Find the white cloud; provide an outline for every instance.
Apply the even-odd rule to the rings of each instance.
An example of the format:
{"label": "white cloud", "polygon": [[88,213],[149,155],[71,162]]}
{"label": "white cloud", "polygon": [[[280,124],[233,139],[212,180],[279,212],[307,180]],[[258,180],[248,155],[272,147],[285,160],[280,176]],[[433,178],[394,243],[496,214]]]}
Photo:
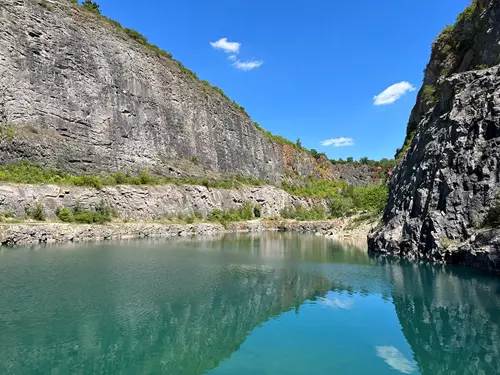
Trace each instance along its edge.
{"label": "white cloud", "polygon": [[340,147],[353,146],[355,141],[351,138],[341,137],[340,138],[336,138],[328,139],[321,141],[321,146],[327,146]]}
{"label": "white cloud", "polygon": [[226,38],[222,38],[215,42],[210,42],[210,44],[213,48],[217,49],[221,49],[225,52],[228,53],[237,54],[239,51],[241,44],[242,43],[236,42],[229,42]]}
{"label": "white cloud", "polygon": [[264,63],[263,61],[259,61],[255,60],[251,61],[247,61],[243,62],[243,61],[238,60],[234,62],[233,66],[234,66],[238,69],[245,71],[249,71],[253,69],[258,68]]}
{"label": "white cloud", "polygon": [[374,97],[374,105],[383,105],[392,104],[406,93],[415,90],[415,87],[408,82],[404,81],[395,84],[389,87],[379,94]]}
{"label": "white cloud", "polygon": [[228,56],[228,59],[232,61],[235,61],[237,57],[235,56],[237,55],[232,55]]}
{"label": "white cloud", "polygon": [[393,346],[377,346],[376,348],[377,356],[383,359],[388,365],[394,369],[399,371],[405,374],[410,374],[416,371],[416,367],[415,363],[406,358],[398,349]]}

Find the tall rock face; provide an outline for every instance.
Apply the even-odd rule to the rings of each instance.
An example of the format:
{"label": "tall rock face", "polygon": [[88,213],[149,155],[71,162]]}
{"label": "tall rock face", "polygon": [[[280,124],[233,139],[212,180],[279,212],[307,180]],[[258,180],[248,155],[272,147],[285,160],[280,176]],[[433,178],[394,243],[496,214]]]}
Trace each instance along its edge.
{"label": "tall rock face", "polygon": [[244,112],[217,89],[198,79],[176,61],[136,41],[115,23],[74,4],[69,0],[1,0],[0,5],[0,161],[4,163],[23,158],[74,172],[91,172],[125,170],[137,171],[146,169],[164,175],[198,175],[243,174],[279,183],[291,171],[295,176],[338,177],[330,165],[323,167],[306,151],[278,141],[257,128]]}
{"label": "tall rock face", "polygon": [[[496,203],[500,183],[500,68],[492,65],[500,63],[500,0],[475,2],[458,17],[456,25],[445,29],[433,45],[432,55],[425,74],[424,85],[421,90],[409,121],[406,144],[409,148],[393,174],[390,184],[390,198],[382,219],[383,225],[369,236],[369,249],[376,252],[427,260],[460,263],[496,270],[500,269],[500,247],[493,241],[485,241],[485,218]],[[495,238],[494,233],[488,237]]]}

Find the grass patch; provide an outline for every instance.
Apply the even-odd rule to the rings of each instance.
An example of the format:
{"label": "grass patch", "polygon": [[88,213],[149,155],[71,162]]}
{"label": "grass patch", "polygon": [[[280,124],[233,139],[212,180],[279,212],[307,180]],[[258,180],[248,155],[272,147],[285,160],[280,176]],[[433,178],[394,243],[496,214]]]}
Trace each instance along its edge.
{"label": "grass patch", "polygon": [[104,173],[97,175],[88,174],[86,175],[73,175],[56,169],[44,167],[39,164],[26,161],[20,161],[4,165],[0,165],[0,182],[31,184],[54,184],[93,187],[99,190],[105,186],[126,185],[164,185],[168,184],[187,185],[201,185],[209,188],[236,189],[245,186],[257,186],[266,185],[266,182],[251,177],[237,176],[230,176],[225,179],[218,180],[205,178],[173,178],[156,176],[144,171],[137,175],[133,175],[129,172],[125,173],[118,171],[114,173]]}

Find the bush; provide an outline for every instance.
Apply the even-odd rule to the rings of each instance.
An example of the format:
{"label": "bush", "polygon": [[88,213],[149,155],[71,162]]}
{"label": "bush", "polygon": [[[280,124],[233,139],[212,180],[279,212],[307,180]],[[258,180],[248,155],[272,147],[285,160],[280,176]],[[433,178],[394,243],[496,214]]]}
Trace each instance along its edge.
{"label": "bush", "polygon": [[33,205],[32,205],[25,207],[25,212],[28,217],[37,221],[44,221],[45,219],[45,214],[43,205],[39,202],[38,202]]}
{"label": "bush", "polygon": [[261,216],[261,206],[257,204],[256,206],[255,204],[253,211],[255,219],[256,218],[260,218]]}
{"label": "bush", "polygon": [[323,206],[319,205],[315,205],[308,209],[301,206],[293,206],[285,207],[280,213],[281,217],[285,219],[292,219],[300,221],[306,221],[323,220],[327,218],[327,215]]}
{"label": "bush", "polygon": [[97,14],[101,14],[100,10],[100,6],[97,2],[90,0],[84,0],[82,3],[82,7],[92,12]]}
{"label": "bush", "polygon": [[218,222],[225,226],[230,222],[235,222],[239,221],[250,220],[257,216],[255,214],[257,211],[260,215],[260,207],[254,205],[250,202],[247,201],[242,207],[238,208],[231,209],[225,210],[215,209],[207,214],[207,221],[214,222]]}
{"label": "bush", "polygon": [[64,222],[72,223],[93,224],[103,224],[109,222],[114,218],[118,216],[117,212],[108,205],[102,200],[95,208],[90,210],[82,209],[82,208],[78,201],[72,209],[64,207],[58,207],[56,210],[56,214],[59,219]]}
{"label": "bush", "polygon": [[85,175],[81,176],[73,177],[73,184],[77,186],[86,186],[93,187],[99,190],[103,188],[103,183],[100,178],[94,175]]}
{"label": "bush", "polygon": [[368,211],[381,212],[384,208],[387,202],[388,198],[388,190],[387,186],[383,185],[372,185],[374,186],[360,187],[356,187],[354,188],[352,197],[354,206],[358,211]]}
{"label": "bush", "polygon": [[478,5],[476,0],[473,0],[472,4],[470,5],[461,13],[459,15],[457,18],[457,22],[471,22]]}
{"label": "bush", "polygon": [[427,104],[433,104],[437,101],[438,97],[437,90],[434,86],[430,85],[425,85],[423,88],[423,92],[422,97],[423,101]]}
{"label": "bush", "polygon": [[56,215],[61,221],[66,222],[72,222],[73,220],[73,215],[72,211],[68,208],[64,207],[63,208],[59,207],[56,210]]}
{"label": "bush", "polygon": [[147,39],[145,36],[135,30],[134,30],[127,28],[123,28],[124,32],[130,37],[138,42],[143,45],[147,45],[148,44]]}
{"label": "bush", "polygon": [[330,214],[333,218],[343,217],[347,215],[352,212],[354,207],[353,200],[349,198],[340,197],[336,197],[329,200],[329,205],[328,203]]}

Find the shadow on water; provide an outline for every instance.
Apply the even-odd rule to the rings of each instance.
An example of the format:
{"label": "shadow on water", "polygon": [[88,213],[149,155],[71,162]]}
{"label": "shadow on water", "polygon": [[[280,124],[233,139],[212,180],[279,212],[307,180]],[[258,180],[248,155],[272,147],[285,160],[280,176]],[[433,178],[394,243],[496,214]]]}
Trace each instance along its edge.
{"label": "shadow on water", "polygon": [[[87,245],[57,246],[35,249],[15,249],[0,253],[0,374],[77,374],[100,373],[201,374],[217,367],[239,350],[251,333],[293,311],[299,316],[316,302],[342,308],[340,296],[357,297],[356,304],[342,310],[342,317],[354,327],[367,327],[380,324],[370,320],[372,306],[381,306],[384,314],[390,306],[393,317],[376,316],[400,336],[402,332],[413,353],[405,357],[393,346],[371,344],[369,351],[380,365],[401,373],[444,374],[495,374],[500,372],[500,280],[461,268],[429,266],[368,256],[365,249],[356,245],[342,244],[318,236],[277,233],[255,235],[229,235],[219,238],[136,241]],[[371,342],[381,343],[380,332],[369,338],[366,332],[354,332]],[[335,340],[335,336],[325,331],[322,339]],[[328,315],[326,319],[336,319],[341,315]]]}

